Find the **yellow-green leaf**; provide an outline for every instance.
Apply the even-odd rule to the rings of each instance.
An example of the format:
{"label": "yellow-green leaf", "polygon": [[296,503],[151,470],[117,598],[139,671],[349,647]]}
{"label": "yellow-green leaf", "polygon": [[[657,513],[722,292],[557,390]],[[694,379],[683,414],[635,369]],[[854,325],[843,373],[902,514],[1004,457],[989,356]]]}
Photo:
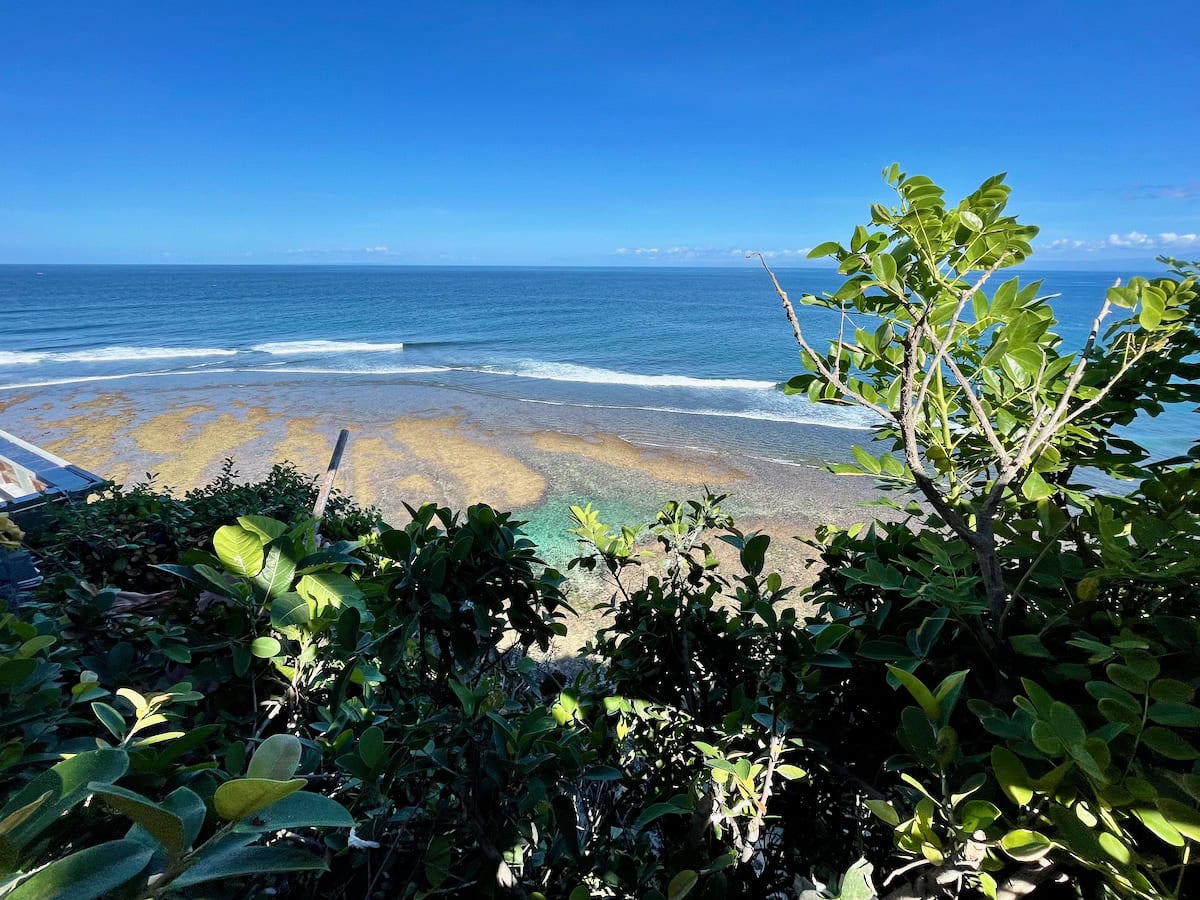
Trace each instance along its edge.
{"label": "yellow-green leaf", "polygon": [[299,778],[282,781],[260,778],[243,778],[231,780],[220,786],[215,792],[213,802],[217,813],[226,820],[235,821],[248,817],[302,788],[306,783],[305,779]]}

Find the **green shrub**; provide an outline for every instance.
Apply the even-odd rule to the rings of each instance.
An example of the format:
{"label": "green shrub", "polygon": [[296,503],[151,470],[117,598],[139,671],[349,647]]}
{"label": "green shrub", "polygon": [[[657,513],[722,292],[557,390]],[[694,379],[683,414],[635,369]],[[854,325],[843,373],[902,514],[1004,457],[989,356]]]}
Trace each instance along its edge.
{"label": "green shrub", "polygon": [[[212,483],[190,491],[180,498],[154,486],[154,477],[130,487],[112,485],[86,503],[48,505],[45,520],[26,537],[28,545],[46,559],[49,572],[68,572],[98,586],[118,584],[126,590],[155,591],[170,587],[174,582],[153,567],[158,563],[174,563],[187,550],[202,548],[217,528],[247,513],[273,516],[291,524],[309,516],[317,495],[316,478],[303,474],[289,463],[276,464],[260,482],[240,481],[232,460],[226,460],[219,476]],[[322,535],[331,540],[353,540],[376,529],[382,520],[375,509],[363,509],[336,490],[330,497],[322,522]]]}

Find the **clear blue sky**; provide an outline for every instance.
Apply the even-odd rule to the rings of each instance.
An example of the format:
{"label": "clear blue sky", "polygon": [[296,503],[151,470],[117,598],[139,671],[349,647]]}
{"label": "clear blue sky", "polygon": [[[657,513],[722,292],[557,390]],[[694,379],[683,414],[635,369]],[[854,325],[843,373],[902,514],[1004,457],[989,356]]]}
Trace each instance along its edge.
{"label": "clear blue sky", "polygon": [[144,262],[550,264],[737,264],[737,249],[777,250],[781,263],[820,240],[842,237],[884,193],[878,171],[894,159],[961,192],[998,170],[1010,172],[1014,210],[1043,229],[1038,263],[1063,265],[1149,260],[1159,251],[1200,257],[1200,65],[1194,47],[1192,4],[1177,2],[859,3],[332,3],[58,3],[7,4],[0,27],[0,262]]}

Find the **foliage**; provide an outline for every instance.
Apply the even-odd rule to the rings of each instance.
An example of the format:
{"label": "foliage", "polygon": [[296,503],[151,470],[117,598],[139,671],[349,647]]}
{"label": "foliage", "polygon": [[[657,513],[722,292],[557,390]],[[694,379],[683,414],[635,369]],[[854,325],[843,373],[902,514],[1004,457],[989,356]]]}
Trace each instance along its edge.
{"label": "foliage", "polygon": [[[52,566],[99,586],[116,583],[129,590],[158,591],[175,583],[153,567],[158,563],[174,563],[185,551],[204,547],[214,530],[250,510],[292,523],[308,516],[318,493],[314,479],[286,463],[276,464],[261,481],[241,482],[231,460],[226,460],[219,476],[212,483],[190,491],[181,498],[155,486],[155,475],[131,487],[112,485],[85,503],[46,506],[47,519],[30,535],[29,542]],[[377,511],[362,509],[346,496],[333,492],[322,520],[323,534],[333,540],[349,540],[373,530],[380,522]]]}
{"label": "foliage", "polygon": [[[808,370],[788,385],[819,401],[857,404],[876,412],[882,453],[855,447],[856,463],[836,470],[875,477],[885,489],[915,493],[918,501],[884,501],[891,514],[871,525],[820,529],[814,542],[824,563],[812,596],[829,628],[846,629],[838,648],[848,673],[814,685],[814,703],[840,716],[816,717],[815,733],[849,748],[844,806],[863,800],[893,832],[898,858],[891,866],[918,895],[1025,894],[1064,877],[1087,894],[1163,897],[1186,894],[1200,798],[1194,774],[1200,708],[1190,704],[1200,676],[1193,574],[1200,528],[1198,456],[1157,462],[1118,428],[1173,403],[1199,400],[1200,300],[1194,267],[1179,264],[1162,279],[1136,278],[1107,292],[1084,347],[1071,349],[1057,336],[1050,298],[1013,278],[988,294],[984,287],[995,272],[1028,256],[1032,231],[1004,213],[1008,190],[998,175],[952,208],[929,178],[885,171],[900,205],[872,207],[872,225],[857,228],[848,246],[832,242],[812,252],[835,257],[846,282],[828,297],[802,297],[801,304],[837,310],[844,330],[825,353],[809,345],[789,296],[775,283]],[[1131,491],[1110,497],[1097,488],[1094,472],[1135,482]],[[878,691],[884,675],[906,702],[881,704]],[[865,732],[897,735],[900,743],[862,741]],[[1114,309],[1126,316],[1102,327]]]}

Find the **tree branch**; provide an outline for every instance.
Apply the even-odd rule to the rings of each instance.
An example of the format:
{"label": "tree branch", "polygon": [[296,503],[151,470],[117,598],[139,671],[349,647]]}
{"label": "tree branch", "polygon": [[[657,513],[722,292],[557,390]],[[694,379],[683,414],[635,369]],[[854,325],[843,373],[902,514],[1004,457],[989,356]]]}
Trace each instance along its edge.
{"label": "tree branch", "polygon": [[869,401],[858,392],[852,389],[847,382],[830,370],[820,355],[816,353],[803,336],[800,324],[794,308],[786,291],[782,287],[760,251],[747,254],[747,258],[757,257],[770,277],[783,306],[797,343],[806,355],[814,363],[819,373],[846,396],[863,406],[875,412],[887,421],[898,424],[898,420],[892,412],[879,404]]}

